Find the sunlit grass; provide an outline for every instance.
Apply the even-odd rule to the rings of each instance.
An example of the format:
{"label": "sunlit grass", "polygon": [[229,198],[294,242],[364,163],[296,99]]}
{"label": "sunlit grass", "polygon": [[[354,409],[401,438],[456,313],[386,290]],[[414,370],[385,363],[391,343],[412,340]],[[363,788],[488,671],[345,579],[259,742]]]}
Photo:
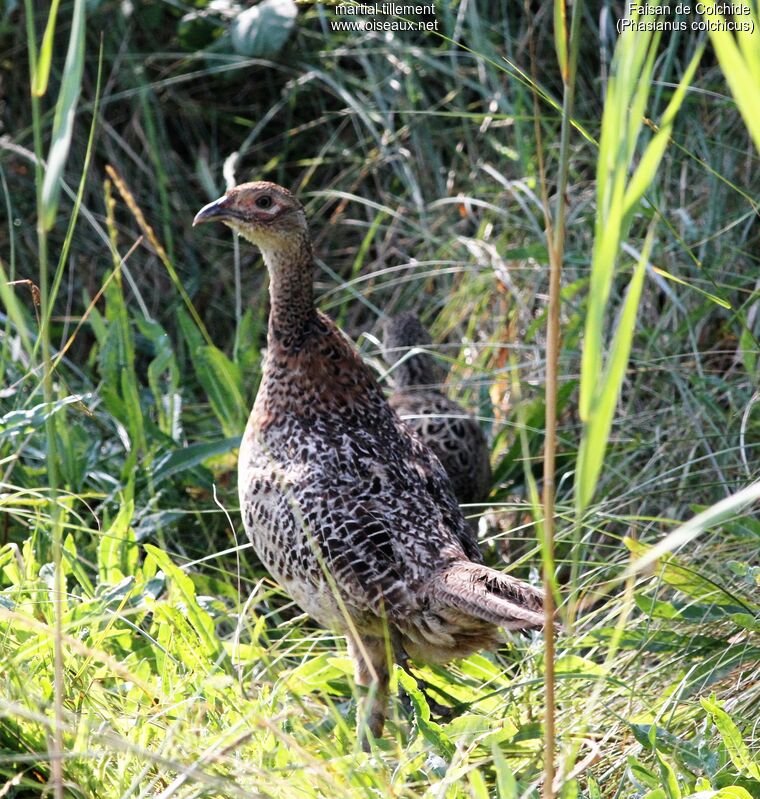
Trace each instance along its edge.
{"label": "sunlit grass", "polygon": [[[270,581],[243,540],[236,541],[235,445],[260,375],[267,305],[264,273],[257,256],[215,231],[190,231],[193,212],[225,188],[224,162],[237,180],[263,176],[297,189],[307,205],[318,252],[318,299],[383,373],[376,345],[383,315],[414,308],[431,324],[437,354],[450,370],[445,389],[480,417],[492,440],[493,508],[482,542],[489,562],[535,580],[540,564],[527,478],[541,476],[548,266],[522,14],[497,18],[474,2],[446,12],[449,41],[340,38],[326,29],[322,7],[304,11],[295,36],[278,62],[180,51],[173,7],[157,5],[160,21],[92,3],[79,103],[46,259],[33,234],[42,158],[49,152],[73,6],[59,6],[49,79],[40,78],[39,141],[34,143],[28,74],[3,73],[16,124],[0,145],[0,184],[10,223],[0,234],[0,630],[0,795],[35,796],[51,781],[56,707],[63,741],[62,795],[77,797],[530,797],[542,790],[543,647],[539,636],[511,638],[499,651],[420,673],[457,707],[454,720],[433,719],[411,685],[413,712],[394,700],[387,734],[370,757],[360,751],[354,734],[355,694],[343,640],[312,625]],[[569,579],[580,612],[557,640],[557,731],[576,768],[563,797],[758,797],[758,545],[760,530],[751,508],[728,517],[622,590],[619,579],[632,560],[684,522],[758,478],[757,334],[757,154],[711,53],[692,76],[680,41],[663,37],[642,83],[618,70],[617,127],[601,128],[605,30],[582,36],[576,118],[584,133],[570,144],[567,232],[562,295],[556,557],[559,579]],[[598,254],[598,236],[612,238],[607,251],[639,266],[640,299],[612,390],[603,463],[584,494],[581,526],[573,491],[584,424],[578,416],[578,378],[595,390],[601,369],[581,371],[581,351],[592,339],[602,365],[618,323],[626,278]],[[535,18],[546,172],[557,175],[558,103],[561,92],[548,16]],[[54,698],[53,535],[59,529],[66,594],[61,613],[62,703]],[[595,187],[598,153],[645,115],[660,131],[628,136],[615,181]],[[641,202],[628,204],[626,225],[610,222],[598,192],[635,183]],[[43,396],[39,320],[47,318],[54,374]],[[47,279],[47,262],[57,265],[51,293],[36,307],[31,287],[9,281]],[[608,301],[604,319],[589,337],[589,294]],[[96,26],[104,27],[102,79],[98,90]],[[122,177],[126,191],[105,183],[107,163]],[[47,478],[48,460],[56,449],[57,482]],[[48,10],[34,28],[41,43]]]}

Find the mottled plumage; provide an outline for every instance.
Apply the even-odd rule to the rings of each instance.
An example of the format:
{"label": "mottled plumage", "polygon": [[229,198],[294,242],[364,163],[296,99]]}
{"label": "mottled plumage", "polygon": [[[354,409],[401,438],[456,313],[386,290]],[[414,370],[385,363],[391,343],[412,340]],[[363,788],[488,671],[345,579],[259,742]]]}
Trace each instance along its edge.
{"label": "mottled plumage", "polygon": [[514,630],[541,626],[542,591],[481,565],[477,544],[457,505],[447,476],[438,459],[399,419],[385,399],[377,381],[353,347],[328,318],[314,308],[312,293],[313,255],[303,207],[287,190],[268,182],[240,185],[198,212],[194,224],[219,219],[261,248],[269,272],[271,303],[267,352],[259,391],[244,434],[239,457],[239,492],[244,525],[262,562],[302,608],[322,624],[346,633],[359,685],[377,684],[367,715],[367,725],[375,737],[382,733],[389,678],[386,637],[397,662],[409,657],[441,662],[497,643],[499,626]]}
{"label": "mottled plumage", "polygon": [[491,473],[487,441],[478,423],[460,405],[443,394],[441,388],[446,373],[430,354],[422,350],[413,350],[431,345],[429,333],[414,313],[406,312],[387,320],[384,329],[384,354],[388,363],[394,367],[391,376],[395,389],[389,398],[389,404],[405,422],[436,454],[447,472],[458,501],[462,504],[481,503],[487,498],[491,484]]}

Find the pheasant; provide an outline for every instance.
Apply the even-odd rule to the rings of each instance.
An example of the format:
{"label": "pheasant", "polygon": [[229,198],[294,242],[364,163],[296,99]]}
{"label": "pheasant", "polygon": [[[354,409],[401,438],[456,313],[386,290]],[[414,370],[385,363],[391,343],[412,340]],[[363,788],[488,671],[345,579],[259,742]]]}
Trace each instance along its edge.
{"label": "pheasant", "polygon": [[246,532],[263,564],[295,601],[319,623],[346,634],[357,685],[370,688],[359,715],[364,749],[381,736],[386,716],[391,660],[405,666],[408,658],[441,663],[499,643],[499,628],[518,630],[542,627],[543,594],[538,588],[485,566],[474,536],[459,509],[448,478],[438,458],[401,421],[388,404],[376,378],[334,323],[315,308],[313,293],[313,252],[304,208],[288,190],[267,181],[241,184],[197,212],[193,225],[219,220],[260,248],[270,276],[270,308],[267,349],[260,386],[240,445],[238,471],[240,506]]}
{"label": "pheasant", "polygon": [[384,354],[387,362],[393,366],[392,379],[396,390],[389,398],[389,404],[404,421],[436,454],[447,472],[459,504],[482,503],[488,495],[491,479],[489,452],[485,436],[477,422],[458,404],[444,395],[440,389],[445,377],[445,372],[428,352],[420,351],[409,352],[410,348],[428,346],[432,343],[429,333],[414,313],[406,312],[387,320],[384,326]]}

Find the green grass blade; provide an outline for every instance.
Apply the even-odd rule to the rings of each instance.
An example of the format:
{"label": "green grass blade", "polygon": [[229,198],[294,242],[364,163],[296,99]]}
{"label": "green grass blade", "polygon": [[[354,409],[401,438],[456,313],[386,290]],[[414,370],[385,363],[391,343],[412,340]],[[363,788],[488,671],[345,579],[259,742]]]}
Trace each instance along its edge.
{"label": "green grass blade", "polygon": [[629,284],[620,319],[614,336],[606,369],[601,381],[601,387],[596,393],[593,405],[589,407],[590,414],[584,430],[579,451],[576,478],[576,502],[579,510],[587,507],[591,500],[602,467],[616,404],[627,366],[634,335],[637,312],[647,263],[652,242],[653,231],[651,229]]}
{"label": "green grass blade", "polygon": [[60,191],[60,181],[69,153],[76,110],[81,88],[85,54],[85,12],[86,0],[75,0],[71,31],[61,87],[56,106],[51,143],[41,193],[41,222],[43,229],[50,230],[54,224]]}
{"label": "green grass blade", "polygon": [[637,306],[652,236],[651,231],[628,291],[624,309],[607,364],[603,367],[605,320],[620,245],[627,234],[634,213],[644,193],[654,180],[671,135],[673,124],[701,58],[702,47],[695,52],[663,115],[660,128],[647,146],[631,178],[627,180],[642,122],[651,83],[658,36],[646,36],[640,31],[627,31],[620,38],[604,113],[598,165],[598,207],[592,263],[592,274],[584,336],[579,403],[581,417],[585,424],[580,448],[576,476],[576,506],[579,512],[591,502],[603,462],[615,407],[633,338]]}
{"label": "green grass blade", "polygon": [[566,82],[569,68],[568,45],[569,33],[567,15],[567,8],[564,0],[555,0],[554,5],[554,39],[557,58],[564,79]]}
{"label": "green grass blade", "polygon": [[726,299],[702,289],[693,283],[683,279],[659,267],[653,267],[653,272],[671,281],[684,286],[700,294],[712,302],[726,309],[731,310],[733,306]]}
{"label": "green grass blade", "polygon": [[51,64],[57,13],[60,0],[52,0],[47,22],[34,73],[32,84],[32,92],[37,97],[41,97],[46,93],[48,85]]}
{"label": "green grass blade", "polygon": [[626,180],[643,120],[643,113],[648,95],[656,50],[656,37],[649,31],[626,30],[620,37],[616,50],[603,113],[597,171],[597,214],[592,262],[592,273],[583,346],[579,403],[581,419],[588,419],[602,364],[604,315],[612,285],[620,242],[627,232],[625,206]]}
{"label": "green grass blade", "polygon": [[92,115],[84,161],[82,166],[78,189],[69,218],[66,234],[60,253],[49,296],[48,308],[46,309],[43,324],[48,324],[50,315],[55,303],[68,259],[87,184],[94,145],[97,126],[104,52],[101,44],[98,61],[98,69],[94,100],[92,110]]}
{"label": "green grass blade", "polygon": [[663,115],[660,127],[648,145],[626,189],[623,204],[623,215],[626,219],[633,211],[648,187],[652,183],[670,138],[675,117],[681,105],[701,59],[704,45],[696,50],[686,70]]}
{"label": "green grass blade", "polygon": [[654,546],[642,557],[633,562],[628,569],[626,574],[632,574],[640,572],[653,564],[662,556],[688,543],[712,527],[742,511],[746,507],[752,503],[760,501],[760,481],[757,481],[706,509],[672,532]]}
{"label": "green grass blade", "polygon": [[10,276],[6,270],[2,259],[0,259],[0,299],[10,322],[12,323],[26,353],[30,354],[33,350],[26,318],[23,307],[10,283]]}
{"label": "green grass blade", "polygon": [[515,799],[519,796],[517,784],[513,773],[508,764],[506,759],[496,744],[493,744],[491,750],[494,770],[496,774],[496,782],[498,799]]}
{"label": "green grass blade", "polygon": [[759,21],[757,13],[751,12],[746,18],[737,16],[738,20],[751,22],[753,28],[752,32],[744,32],[738,43],[732,32],[720,28],[725,22],[725,18],[717,12],[715,0],[708,0],[704,14],[705,19],[716,26],[709,29],[709,34],[724,75],[747,127],[759,153],[760,151],[760,115],[756,112],[760,105],[760,58],[757,41]]}

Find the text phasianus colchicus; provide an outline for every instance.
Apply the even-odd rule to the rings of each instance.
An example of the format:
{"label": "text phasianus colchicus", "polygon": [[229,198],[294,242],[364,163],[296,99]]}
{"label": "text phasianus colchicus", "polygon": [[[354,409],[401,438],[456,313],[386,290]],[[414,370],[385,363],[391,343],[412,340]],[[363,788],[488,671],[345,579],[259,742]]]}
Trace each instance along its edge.
{"label": "text phasianus colchicus", "polygon": [[[402,665],[408,657],[430,662],[444,662],[499,643],[499,628],[518,630],[542,627],[542,592],[538,588],[485,566],[472,532],[461,513],[448,478],[438,458],[401,421],[388,404],[375,377],[334,323],[313,306],[313,250],[303,206],[288,190],[266,181],[241,184],[199,211],[193,224],[220,220],[261,249],[269,273],[271,303],[266,354],[260,387],[242,440],[239,456],[239,496],[245,528],[262,563],[301,607],[323,625],[346,634],[358,685],[374,687],[361,715],[373,737],[380,737],[385,720],[389,679],[389,654]],[[370,746],[363,725],[363,745]]]}

